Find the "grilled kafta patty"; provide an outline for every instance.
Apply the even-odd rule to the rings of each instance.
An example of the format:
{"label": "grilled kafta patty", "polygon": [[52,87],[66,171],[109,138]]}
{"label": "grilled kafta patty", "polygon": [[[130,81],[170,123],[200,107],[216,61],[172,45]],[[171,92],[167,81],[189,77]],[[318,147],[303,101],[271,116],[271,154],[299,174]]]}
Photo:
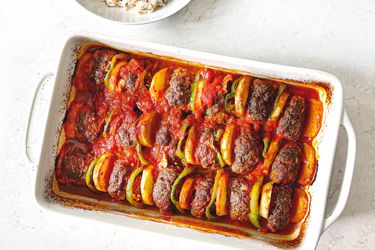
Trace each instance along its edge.
{"label": "grilled kafta patty", "polygon": [[276,133],[279,135],[283,135],[286,139],[291,140],[295,140],[299,139],[303,125],[304,121],[305,111],[306,107],[305,101],[303,97],[297,96],[293,96],[290,101],[288,106],[279,121]]}
{"label": "grilled kafta patty", "polygon": [[292,205],[292,189],[287,186],[278,186],[273,188],[271,201],[270,208],[270,215],[268,219],[268,228],[273,232],[275,232],[284,229],[287,224],[289,223]]}
{"label": "grilled kafta patty", "polygon": [[104,83],[104,79],[106,75],[106,74],[110,67],[110,63],[112,59],[116,54],[113,50],[98,50],[93,53],[94,65],[92,69],[91,76],[92,79],[94,83],[98,85]]}
{"label": "grilled kafta patty", "polygon": [[266,121],[268,118],[273,108],[276,95],[276,88],[272,85],[270,81],[265,80],[255,79],[253,83],[253,90],[251,95],[249,99],[249,107],[248,111],[251,119],[254,121]]}
{"label": "grilled kafta patty", "polygon": [[166,168],[162,170],[161,171],[158,176],[153,189],[153,197],[155,204],[159,209],[164,211],[167,210],[171,209],[171,204],[170,197],[172,189],[172,186],[174,182],[178,175],[178,171],[176,169],[170,168]]}
{"label": "grilled kafta patty", "polygon": [[127,161],[120,159],[119,159],[115,161],[114,165],[109,181],[108,192],[111,197],[115,199],[122,200],[124,200],[126,195],[125,192],[125,188],[128,177],[127,175],[128,171]]}
{"label": "grilled kafta patty", "polygon": [[202,165],[203,168],[215,169],[219,167],[221,167],[220,166],[216,157],[216,153],[210,146],[210,145],[214,145],[214,130],[210,128],[204,128],[201,133],[199,142],[197,146],[196,154],[197,158]]}
{"label": "grilled kafta patty", "polygon": [[191,214],[196,217],[203,217],[205,213],[205,210],[209,203],[210,202],[212,189],[214,182],[213,178],[210,176],[205,176],[207,177],[202,177],[196,180],[195,185],[195,195],[193,200],[191,204]]}
{"label": "grilled kafta patty", "polygon": [[171,78],[169,82],[169,87],[166,92],[165,96],[170,106],[173,107],[182,106],[188,104],[190,98],[191,84],[191,80],[186,69],[179,68],[173,71]]}
{"label": "grilled kafta patty", "polygon": [[239,178],[236,178],[231,181],[230,192],[230,218],[233,220],[242,222],[246,222],[248,219],[248,215],[250,211],[249,209],[250,195],[250,187],[246,180],[241,177],[237,177]]}
{"label": "grilled kafta patty", "polygon": [[60,183],[66,184],[70,183],[75,185],[84,186],[85,184],[85,175],[88,169],[88,167],[92,159],[92,155],[84,148],[78,147],[75,144],[67,142],[62,148],[60,152],[60,156],[59,156],[57,165],[56,172],[57,177]]}
{"label": "grilled kafta patty", "polygon": [[282,184],[290,184],[294,182],[297,176],[301,161],[301,150],[299,146],[292,142],[287,144],[280,150],[275,159],[272,166],[270,177],[275,183]]}
{"label": "grilled kafta patty", "polygon": [[231,167],[233,172],[239,174],[243,174],[248,172],[255,168],[258,163],[261,159],[261,147],[260,140],[256,136],[253,130],[248,126],[242,128],[239,135],[235,141],[234,151],[235,159],[234,163]]}

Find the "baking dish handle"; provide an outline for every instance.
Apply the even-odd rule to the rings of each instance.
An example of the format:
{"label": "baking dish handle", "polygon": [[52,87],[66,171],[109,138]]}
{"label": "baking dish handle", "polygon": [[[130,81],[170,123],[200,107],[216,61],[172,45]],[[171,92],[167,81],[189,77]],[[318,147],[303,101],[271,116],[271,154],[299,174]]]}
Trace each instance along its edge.
{"label": "baking dish handle", "polygon": [[343,128],[346,130],[348,141],[347,155],[344,175],[337,203],[331,215],[324,219],[323,228],[323,232],[335,221],[336,221],[343,211],[347,202],[350,191],[355,163],[356,153],[356,138],[355,133],[346,111],[344,111],[342,123]]}
{"label": "baking dish handle", "polygon": [[53,73],[51,72],[48,72],[44,73],[36,86],[36,87],[33,93],[33,97],[32,99],[31,106],[28,117],[26,130],[24,142],[25,144],[25,154],[30,163],[35,163],[35,157],[33,156],[30,141],[30,137],[29,135],[32,122],[33,118],[34,108],[36,101],[38,98],[40,94],[42,87],[46,81],[50,79],[53,75]]}

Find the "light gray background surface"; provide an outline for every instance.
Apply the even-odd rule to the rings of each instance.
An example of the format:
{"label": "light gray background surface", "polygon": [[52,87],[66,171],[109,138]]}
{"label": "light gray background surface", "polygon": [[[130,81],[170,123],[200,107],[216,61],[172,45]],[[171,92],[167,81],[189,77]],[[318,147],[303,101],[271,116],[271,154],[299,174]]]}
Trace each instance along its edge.
{"label": "light gray background surface", "polygon": [[[78,30],[94,31],[139,40],[149,41],[243,58],[317,69],[333,73],[343,82],[345,95],[345,106],[356,130],[358,143],[357,160],[350,197],[343,215],[321,237],[318,249],[372,249],[375,244],[375,188],[374,184],[375,148],[375,100],[375,0],[321,0],[313,1],[301,0],[269,1],[255,0],[194,0],[185,8],[175,15],[161,22],[142,26],[123,26],[100,19],[82,9],[72,0],[60,1],[56,0],[12,1],[0,0],[0,118],[0,157],[1,161],[0,188],[0,244],[2,249],[152,249],[157,247],[167,249],[195,249],[202,248],[213,249],[218,247],[155,234],[136,231],[121,227],[44,212],[36,206],[32,192],[35,169],[26,160],[23,153],[23,136],[33,91],[43,72],[53,69],[66,37],[71,33]],[[332,208],[338,193],[346,151],[346,134],[341,132],[330,192],[328,214]],[[42,127],[48,95],[48,87],[43,92],[37,119]]]}

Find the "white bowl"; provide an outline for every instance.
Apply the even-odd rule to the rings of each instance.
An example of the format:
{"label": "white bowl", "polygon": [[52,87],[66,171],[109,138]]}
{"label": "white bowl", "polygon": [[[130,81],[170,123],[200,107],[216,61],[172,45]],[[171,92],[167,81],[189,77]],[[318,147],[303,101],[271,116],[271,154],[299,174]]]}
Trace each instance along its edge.
{"label": "white bowl", "polygon": [[87,10],[96,15],[106,19],[131,25],[138,24],[144,24],[154,22],[168,17],[174,14],[180,10],[188,4],[192,0],[171,0],[163,7],[154,12],[145,14],[139,14],[135,9],[129,10],[125,10],[124,8],[114,7],[108,7],[104,1],[98,0],[76,0],[79,4]]}

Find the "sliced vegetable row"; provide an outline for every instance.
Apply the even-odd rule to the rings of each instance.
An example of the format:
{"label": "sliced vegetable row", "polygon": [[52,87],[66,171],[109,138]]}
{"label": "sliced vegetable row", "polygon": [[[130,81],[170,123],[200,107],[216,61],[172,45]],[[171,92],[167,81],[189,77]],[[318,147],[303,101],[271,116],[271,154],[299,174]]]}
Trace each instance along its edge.
{"label": "sliced vegetable row", "polygon": [[[283,230],[290,222],[297,223],[304,219],[309,207],[309,197],[303,188],[297,187],[293,189],[285,185],[276,185],[275,181],[264,183],[262,176],[252,185],[243,177],[232,177],[227,169],[220,169],[213,173],[201,173],[194,167],[187,167],[180,171],[176,168],[170,167],[159,170],[151,165],[145,165],[134,169],[118,162],[113,154],[104,154],[91,162],[90,167],[85,176],[85,183],[93,192],[107,192],[114,198],[118,200],[127,200],[131,205],[140,208],[146,205],[158,207],[164,213],[175,210],[185,215],[189,210],[194,217],[216,220],[228,217],[233,220],[250,224],[257,228],[266,227],[273,232]],[[119,171],[122,167],[126,171]]]}

